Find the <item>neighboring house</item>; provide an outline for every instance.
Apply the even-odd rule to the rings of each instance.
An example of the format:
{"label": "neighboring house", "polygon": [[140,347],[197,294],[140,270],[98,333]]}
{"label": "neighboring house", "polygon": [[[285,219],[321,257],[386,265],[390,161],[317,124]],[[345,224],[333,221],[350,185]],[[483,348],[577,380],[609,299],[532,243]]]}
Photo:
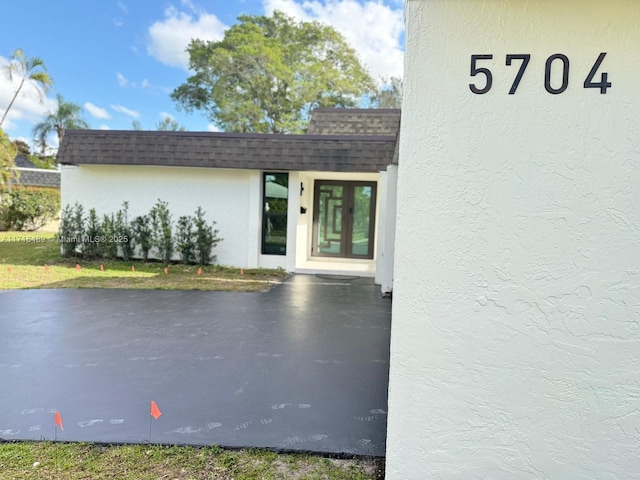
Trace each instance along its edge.
{"label": "neighboring house", "polygon": [[216,249],[218,263],[240,267],[278,267],[297,272],[325,272],[375,276],[386,291],[391,289],[393,230],[395,219],[395,191],[397,144],[400,110],[321,109],[313,112],[307,134],[295,135],[187,132],[67,130],[58,152],[57,161],[62,167],[62,206],[77,202],[102,214],[118,211],[124,201],[129,201],[131,217],[148,213],[158,199],[168,202],[174,218],[192,213],[201,205],[209,221],[216,221],[223,240]]}
{"label": "neighboring house", "polygon": [[17,173],[11,181],[11,185],[19,185],[24,187],[41,188],[49,188],[60,189],[60,173],[58,170],[42,169],[37,167],[23,156],[17,156],[14,161],[14,171]]}

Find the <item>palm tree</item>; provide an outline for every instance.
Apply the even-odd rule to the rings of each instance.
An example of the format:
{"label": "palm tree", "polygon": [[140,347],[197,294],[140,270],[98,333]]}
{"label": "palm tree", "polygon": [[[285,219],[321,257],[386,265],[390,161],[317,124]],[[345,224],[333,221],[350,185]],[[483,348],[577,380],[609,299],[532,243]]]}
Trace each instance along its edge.
{"label": "palm tree", "polygon": [[25,57],[22,49],[18,48],[12,53],[9,63],[5,68],[5,72],[10,80],[13,80],[14,76],[20,78],[20,83],[11,101],[0,120],[1,127],[9,111],[12,107],[25,82],[29,81],[35,88],[39,95],[41,104],[44,101],[44,95],[53,87],[53,80],[47,72],[43,60],[38,57],[29,58]]}
{"label": "palm tree", "polygon": [[90,128],[88,124],[82,117],[83,108],[75,103],[65,101],[61,94],[57,94],[57,98],[58,106],[55,112],[50,112],[43,121],[35,125],[33,129],[33,134],[36,142],[40,144],[44,155],[46,147],[46,139],[50,133],[56,132],[60,144],[61,143],[66,129],[85,129]]}

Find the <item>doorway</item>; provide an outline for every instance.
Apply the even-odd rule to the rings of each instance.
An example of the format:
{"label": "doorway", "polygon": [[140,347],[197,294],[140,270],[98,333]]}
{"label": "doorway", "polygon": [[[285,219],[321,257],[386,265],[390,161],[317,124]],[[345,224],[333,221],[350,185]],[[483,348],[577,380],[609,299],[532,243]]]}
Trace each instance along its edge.
{"label": "doorway", "polygon": [[376,182],[339,181],[315,180],[312,256],[349,258],[372,259],[374,250],[375,214],[376,208]]}

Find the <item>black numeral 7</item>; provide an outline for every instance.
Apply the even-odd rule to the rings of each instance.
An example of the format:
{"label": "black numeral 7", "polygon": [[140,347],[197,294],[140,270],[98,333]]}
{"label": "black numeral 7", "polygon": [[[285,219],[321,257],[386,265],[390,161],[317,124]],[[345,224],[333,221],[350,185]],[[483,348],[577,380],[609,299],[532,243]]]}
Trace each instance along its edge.
{"label": "black numeral 7", "polygon": [[514,95],[518,87],[526,69],[529,63],[531,55],[529,54],[508,54],[506,57],[506,65],[509,66],[512,64],[512,60],[522,60],[522,63],[513,83],[509,92],[510,95]]}

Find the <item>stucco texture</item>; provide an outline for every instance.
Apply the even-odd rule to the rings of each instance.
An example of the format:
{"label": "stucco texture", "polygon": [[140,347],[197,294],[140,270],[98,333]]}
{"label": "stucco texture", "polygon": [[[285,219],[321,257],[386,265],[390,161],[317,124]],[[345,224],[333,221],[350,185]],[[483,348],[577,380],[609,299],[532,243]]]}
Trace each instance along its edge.
{"label": "stucco texture", "polygon": [[[637,1],[556,0],[552,1],[410,0],[406,4],[407,40],[404,101],[400,145],[387,450],[387,479],[640,479],[640,65],[637,54],[640,38],[640,10]],[[565,54],[570,62],[567,91],[552,96],[545,88],[545,63],[554,54]],[[494,55],[476,65],[492,70],[493,87],[484,95],[472,94],[469,83],[485,86],[485,75],[470,76],[471,55]],[[605,94],[582,85],[601,52],[607,53],[594,79],[606,72],[612,85]],[[508,94],[521,62],[506,66],[506,54],[531,54],[530,62],[514,95]],[[563,83],[560,61],[553,61],[551,80],[553,89]]]}

